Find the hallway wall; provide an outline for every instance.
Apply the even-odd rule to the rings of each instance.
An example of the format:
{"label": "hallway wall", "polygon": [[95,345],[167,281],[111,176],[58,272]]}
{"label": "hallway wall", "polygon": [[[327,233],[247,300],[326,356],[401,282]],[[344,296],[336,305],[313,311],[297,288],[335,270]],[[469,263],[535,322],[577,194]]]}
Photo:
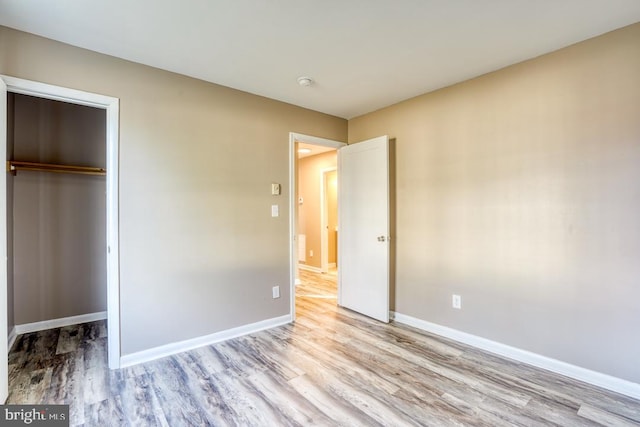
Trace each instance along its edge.
{"label": "hallway wall", "polygon": [[303,204],[298,203],[298,233],[306,235],[306,262],[302,263],[315,268],[321,268],[321,205],[322,169],[335,168],[337,165],[337,155],[336,151],[330,151],[328,152],[302,158],[298,162],[298,180],[297,193],[296,201],[303,197]]}

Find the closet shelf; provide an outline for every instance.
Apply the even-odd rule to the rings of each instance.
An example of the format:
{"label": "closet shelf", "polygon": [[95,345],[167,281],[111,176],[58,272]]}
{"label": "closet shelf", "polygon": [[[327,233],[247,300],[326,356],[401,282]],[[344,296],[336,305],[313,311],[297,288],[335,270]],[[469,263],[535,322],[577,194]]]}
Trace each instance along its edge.
{"label": "closet shelf", "polygon": [[19,170],[34,171],[39,171],[59,173],[81,174],[88,175],[93,175],[106,176],[106,168],[78,166],[43,163],[28,162],[9,160],[7,163],[7,171],[15,175]]}

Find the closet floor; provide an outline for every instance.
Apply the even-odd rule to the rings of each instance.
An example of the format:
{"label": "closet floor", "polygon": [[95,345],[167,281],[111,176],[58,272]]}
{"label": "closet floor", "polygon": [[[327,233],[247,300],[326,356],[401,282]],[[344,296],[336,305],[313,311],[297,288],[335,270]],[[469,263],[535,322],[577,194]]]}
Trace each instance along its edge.
{"label": "closet floor", "polygon": [[336,300],[328,296],[330,286],[325,275],[299,289],[297,319],[295,323],[230,340],[128,368],[110,371],[107,366],[106,327],[103,321],[23,335],[18,338],[10,354],[10,403],[70,403],[71,425],[98,426],[284,426],[338,425],[361,426],[493,426],[636,426],[640,425],[640,401],[599,389],[577,381],[505,359],[399,324],[382,324],[336,306]]}
{"label": "closet floor", "polygon": [[107,333],[106,320],[41,331],[18,336],[9,353],[9,389],[8,404],[70,404],[70,417],[73,425],[83,424],[84,420],[83,414],[108,398],[110,375],[107,356]]}

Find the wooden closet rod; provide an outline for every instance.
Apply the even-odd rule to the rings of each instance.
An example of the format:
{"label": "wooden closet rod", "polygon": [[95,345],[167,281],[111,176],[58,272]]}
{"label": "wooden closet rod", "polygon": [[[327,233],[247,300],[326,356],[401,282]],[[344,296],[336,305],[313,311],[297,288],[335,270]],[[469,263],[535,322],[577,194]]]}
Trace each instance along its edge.
{"label": "wooden closet rod", "polygon": [[15,175],[19,170],[36,171],[77,174],[106,176],[106,168],[78,166],[42,163],[40,163],[8,160],[7,163],[7,171]]}

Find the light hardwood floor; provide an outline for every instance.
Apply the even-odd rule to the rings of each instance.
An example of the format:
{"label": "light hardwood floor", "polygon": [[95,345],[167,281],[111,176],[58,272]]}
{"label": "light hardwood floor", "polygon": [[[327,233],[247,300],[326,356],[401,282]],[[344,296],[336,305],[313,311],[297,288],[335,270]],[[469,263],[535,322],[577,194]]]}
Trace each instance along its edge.
{"label": "light hardwood floor", "polygon": [[303,285],[297,287],[297,321],[293,324],[231,340],[133,367],[112,371],[107,369],[106,327],[103,321],[23,335],[18,338],[10,354],[10,394],[8,403],[69,403],[72,425],[99,426],[223,426],[230,425],[253,426],[378,426],[460,426],[548,426],[640,425],[640,402],[535,368],[517,363],[399,324],[384,325],[336,306],[335,276],[314,274],[302,271]]}

